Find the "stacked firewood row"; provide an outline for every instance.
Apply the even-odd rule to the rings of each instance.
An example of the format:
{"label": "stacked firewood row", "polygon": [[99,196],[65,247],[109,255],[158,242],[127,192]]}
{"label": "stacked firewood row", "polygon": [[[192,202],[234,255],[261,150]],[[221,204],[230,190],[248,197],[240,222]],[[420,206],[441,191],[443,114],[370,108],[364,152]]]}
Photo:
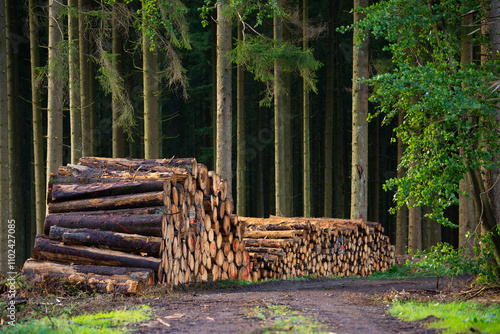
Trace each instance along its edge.
{"label": "stacked firewood row", "polygon": [[[48,214],[45,221],[44,234],[37,236],[34,248],[34,259],[27,261],[23,271],[42,280],[44,276],[62,277],[99,290],[137,292],[146,284],[156,281],[173,284],[211,279],[244,278],[248,276],[249,259],[242,242],[244,227],[232,213],[232,204],[227,195],[227,182],[194,159],[120,159],[85,157],[80,159],[79,164],[60,167],[57,175],[52,175],[48,185],[47,208]],[[113,266],[119,275],[108,275],[114,271],[102,266]]]}
{"label": "stacked firewood row", "polygon": [[377,271],[384,271],[394,263],[394,247],[390,244],[387,236],[383,235],[383,227],[378,223],[366,222],[362,220],[346,220],[323,218],[289,218],[272,216],[268,219],[239,217],[246,225],[245,237],[246,249],[249,253],[251,261],[259,279],[278,278],[291,278],[309,275],[322,276],[344,276],[355,275],[363,277]]}

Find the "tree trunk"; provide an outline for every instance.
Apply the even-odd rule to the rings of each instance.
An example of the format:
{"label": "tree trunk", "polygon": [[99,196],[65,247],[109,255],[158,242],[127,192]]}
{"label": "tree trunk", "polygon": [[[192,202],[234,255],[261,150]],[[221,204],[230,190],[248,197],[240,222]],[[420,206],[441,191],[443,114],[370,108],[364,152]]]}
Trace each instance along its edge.
{"label": "tree trunk", "polygon": [[9,268],[8,256],[9,252],[8,241],[8,234],[4,231],[9,231],[8,227],[10,218],[9,213],[9,182],[8,139],[8,119],[7,96],[7,91],[5,88],[7,85],[7,74],[5,69],[7,68],[7,61],[6,57],[7,51],[7,45],[5,9],[5,5],[0,5],[0,87],[4,87],[0,91],[0,171],[0,187],[3,189],[0,192],[0,228],[3,232],[0,236],[0,254],[4,254],[0,260],[0,273],[4,274],[14,270]]}
{"label": "tree trunk", "polygon": [[[396,219],[396,242],[395,244],[396,254],[406,254],[408,246],[408,209],[405,205],[397,210]],[[399,166],[403,155],[405,150],[405,146],[399,137],[397,140],[397,161],[398,165],[397,174],[397,178],[399,179],[405,176],[406,172],[405,168]],[[404,120],[404,113],[400,112],[398,116],[398,122],[400,126]]]}
{"label": "tree trunk", "polygon": [[[246,216],[246,133],[245,98],[245,78],[243,66],[237,66],[237,199],[236,203],[237,203],[236,211],[237,215]],[[243,40],[242,23],[238,22],[238,40]]]}
{"label": "tree trunk", "polygon": [[222,8],[229,5],[229,0],[221,0],[217,7],[217,69],[217,149],[216,172],[228,182],[228,195],[232,200],[232,105],[232,95],[231,64],[227,55],[231,50],[232,38],[230,18],[224,16]]}
{"label": "tree trunk", "polygon": [[40,91],[36,84],[36,77],[38,72],[39,62],[38,29],[35,9],[36,7],[36,0],[29,0],[30,58],[30,64],[31,70],[32,116],[34,163],[34,180],[35,196],[36,218],[36,234],[43,234],[43,224],[45,216],[45,186],[46,184],[44,155],[43,148],[44,144],[42,119],[41,100],[41,96]]}
{"label": "tree trunk", "polygon": [[82,150],[82,156],[87,156],[92,155],[91,138],[91,99],[89,77],[90,68],[89,64],[90,58],[89,56],[90,52],[89,43],[87,33],[87,20],[88,0],[78,0],[78,6],[80,11],[79,16],[79,52],[80,60],[79,58],[80,66],[80,96],[81,128],[82,142],[81,146]]}
{"label": "tree trunk", "polygon": [[[274,110],[274,129],[275,133],[274,144],[274,151],[275,159],[274,163],[275,167],[275,209],[276,215],[283,215],[285,207],[285,178],[284,139],[284,93],[282,90],[283,78],[281,65],[277,60],[274,65]],[[283,23],[281,17],[274,17],[274,39],[277,44],[283,43]]]}
{"label": "tree trunk", "polygon": [[68,57],[69,69],[69,85],[70,123],[71,133],[70,137],[71,145],[71,164],[77,164],[81,154],[82,134],[80,106],[80,79],[78,70],[80,65],[79,58],[78,40],[79,36],[78,0],[68,0],[68,8],[69,12],[68,17],[68,33],[69,53]]}
{"label": "tree trunk", "polygon": [[145,257],[117,251],[107,250],[90,247],[72,246],[67,246],[60,242],[54,241],[47,239],[43,235],[36,238],[33,253],[34,258],[40,260],[45,260],[94,265],[117,266],[152,269],[157,272],[161,260],[153,257]]}
{"label": "tree trunk", "polygon": [[[159,93],[158,70],[158,55],[156,46],[152,50],[149,38],[143,29],[142,35],[143,43],[143,74],[144,96],[144,153],[145,159],[160,158],[160,125],[161,121],[159,115]],[[145,5],[143,3],[143,10]]]}
{"label": "tree trunk", "polygon": [[[112,155],[114,158],[121,157],[125,157],[125,138],[123,128],[118,125],[118,118],[120,117],[121,109],[120,109],[122,105],[117,97],[113,95],[112,100]],[[122,71],[122,53],[123,47],[122,32],[119,28],[117,8],[122,4],[113,3],[112,30],[112,53],[116,56],[116,60],[114,63],[116,67],[116,72],[121,75]],[[116,95],[116,91],[114,89],[112,93]]]}
{"label": "tree trunk", "polygon": [[[367,204],[368,200],[367,196],[368,160],[368,125],[367,121],[368,113],[368,87],[366,83],[358,83],[359,78],[369,78],[368,67],[368,41],[355,41],[353,43],[353,68],[352,101],[352,152],[351,175],[351,218],[356,218],[367,219]],[[368,7],[368,0],[354,0],[354,24],[364,18],[364,14],[357,11],[358,9]],[[358,28],[354,28],[354,35],[358,35]]]}
{"label": "tree trunk", "polygon": [[[311,166],[310,143],[310,121],[309,98],[309,90],[306,84],[305,80],[303,80],[303,121],[302,123],[303,127],[302,131],[303,149],[302,153],[303,155],[303,213],[304,217],[311,217]],[[308,16],[308,0],[303,0],[303,15],[302,19],[303,47],[304,51],[308,46],[307,30]]]}
{"label": "tree trunk", "polygon": [[[283,214],[288,217],[293,216],[293,200],[294,196],[293,191],[293,153],[292,149],[293,145],[292,127],[291,94],[291,73],[283,73],[283,92],[285,93],[283,97],[284,105],[284,149],[284,161],[286,161],[284,172],[285,174],[284,179],[285,185],[284,190],[285,192],[284,197],[285,205]],[[290,42],[290,27],[286,25],[283,28],[283,37],[286,42]]]}
{"label": "tree trunk", "polygon": [[334,204],[333,199],[333,157],[334,147],[333,143],[334,129],[334,105],[335,93],[334,60],[335,46],[334,42],[335,30],[335,1],[329,0],[329,7],[328,35],[327,46],[327,56],[326,69],[327,73],[326,92],[325,128],[324,142],[325,140],[324,153],[324,208],[323,217],[333,217],[333,208]]}
{"label": "tree trunk", "polygon": [[63,164],[63,95],[62,66],[60,56],[59,44],[63,38],[63,33],[62,29],[63,25],[61,12],[62,8],[61,2],[55,1],[49,1],[49,21],[48,76],[48,104],[47,102],[48,114],[47,147],[47,183],[51,173],[57,173],[58,167]]}
{"label": "tree trunk", "polygon": [[57,241],[61,241],[66,245],[81,245],[114,250],[122,251],[130,253],[135,253],[144,256],[149,256],[160,257],[160,245],[163,240],[159,237],[154,237],[135,234],[129,234],[89,229],[84,228],[76,229],[72,229],[55,226],[51,226],[49,234],[49,239]]}

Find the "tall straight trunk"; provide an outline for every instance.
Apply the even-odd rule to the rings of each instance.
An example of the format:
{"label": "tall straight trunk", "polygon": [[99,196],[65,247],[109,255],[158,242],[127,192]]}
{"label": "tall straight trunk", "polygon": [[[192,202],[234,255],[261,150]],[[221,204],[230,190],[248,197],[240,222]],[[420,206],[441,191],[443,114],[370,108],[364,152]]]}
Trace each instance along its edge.
{"label": "tall straight trunk", "polygon": [[372,150],[372,162],[373,166],[370,168],[371,178],[369,209],[370,214],[369,218],[371,221],[380,222],[379,215],[380,193],[382,189],[380,185],[380,122],[378,117],[372,121],[372,129],[373,131],[371,139],[373,149]]}
{"label": "tall straight trunk", "polygon": [[[283,97],[284,107],[284,157],[285,165],[284,170],[285,188],[284,186],[285,194],[285,204],[283,215],[289,217],[293,217],[293,150],[292,122],[291,99],[291,74],[287,72],[283,74],[283,90],[285,93]],[[291,29],[288,25],[284,25],[283,30],[283,38],[285,42],[290,42]]]}
{"label": "tall straight trunk", "polygon": [[[405,254],[407,250],[408,246],[408,209],[405,205],[397,210],[396,219],[396,233],[395,250],[397,254]],[[403,155],[405,150],[405,145],[399,137],[397,143],[397,164],[398,162],[397,178],[400,179],[406,175],[406,169],[402,167],[399,167]],[[404,113],[400,112],[398,116],[398,124],[401,125],[404,120]]]}
{"label": "tall straight trunk", "polygon": [[335,43],[335,1],[329,0],[329,7],[328,35],[327,46],[327,57],[326,68],[327,72],[326,93],[325,127],[324,142],[325,140],[324,149],[324,211],[323,213],[324,217],[333,217],[333,155],[334,147],[333,143],[334,129],[334,111],[335,89],[334,63]]}
{"label": "tall straight trunk", "polygon": [[8,139],[8,122],[7,91],[4,89],[7,85],[7,61],[6,56],[7,52],[5,6],[0,4],[0,87],[4,87],[0,90],[0,186],[2,190],[0,193],[0,229],[2,232],[0,235],[0,254],[4,254],[0,258],[0,273],[3,274],[14,270],[9,270],[8,255],[8,234],[7,234],[10,216],[9,213],[9,182]]}
{"label": "tall straight trunk", "polygon": [[[303,127],[302,131],[303,147],[302,155],[303,153],[303,213],[304,217],[311,217],[311,172],[310,139],[310,123],[309,90],[305,80],[303,80],[303,121],[302,123]],[[308,46],[307,30],[308,14],[308,0],[303,0],[303,18],[302,16],[303,47],[304,51]]]}
{"label": "tall straight trunk", "polygon": [[422,207],[417,207],[413,208],[408,208],[408,248],[414,252],[422,249]]}
{"label": "tall straight trunk", "polygon": [[335,69],[336,73],[335,78],[335,96],[336,98],[334,120],[335,120],[334,131],[334,167],[334,216],[340,218],[347,218],[346,197],[346,170],[345,161],[344,138],[344,111],[343,94],[344,88],[342,82],[342,76],[343,67],[341,63],[341,51],[337,48],[335,56]]}
{"label": "tall straight trunk", "polygon": [[81,134],[82,142],[81,146],[82,150],[82,156],[90,156],[92,151],[91,132],[91,98],[89,78],[90,68],[90,56],[89,58],[90,50],[86,27],[87,25],[86,11],[88,10],[88,0],[78,0],[78,6],[80,11],[79,20],[79,52],[80,60],[79,58],[80,66],[80,96],[81,128],[82,126]]}
{"label": "tall straight trunk", "polygon": [[63,40],[63,35],[61,29],[63,25],[61,13],[63,4],[59,1],[49,0],[49,32],[48,55],[48,98],[47,107],[48,111],[47,150],[47,183],[51,173],[57,174],[58,167],[63,164],[63,96],[62,65],[60,59],[60,51],[57,44]]}
{"label": "tall straight trunk", "polygon": [[232,39],[231,22],[230,18],[224,16],[222,8],[229,5],[229,0],[221,0],[217,7],[217,69],[217,143],[217,149],[216,172],[228,182],[228,195],[232,200],[232,143],[231,139],[232,135],[232,91],[231,64],[227,55],[231,50]]}
{"label": "tall straight trunk", "polygon": [[159,112],[159,94],[158,69],[158,56],[156,48],[151,49],[149,38],[143,30],[143,75],[144,97],[144,150],[146,159],[160,158],[160,130],[159,125],[160,121]]}
{"label": "tall straight trunk", "polygon": [[[90,115],[91,141],[91,156],[100,156],[101,143],[102,137],[102,133],[99,131],[98,126],[100,117],[99,117],[98,113],[96,97],[97,82],[96,73],[96,64],[90,57],[88,76],[89,74],[88,80]],[[89,44],[90,55],[94,54],[94,43],[90,39]]]}
{"label": "tall straight trunk", "polygon": [[[368,41],[355,41],[353,43],[353,68],[352,101],[352,151],[351,174],[351,209],[350,217],[353,219],[367,219],[368,200],[367,196],[368,160],[368,125],[367,121],[368,113],[368,89],[367,84],[358,82],[359,79],[369,77],[368,68]],[[354,0],[354,24],[364,18],[364,14],[357,11],[357,9],[368,7],[368,0]],[[354,35],[358,34],[358,28],[354,28]]]}
{"label": "tall straight trunk", "polygon": [[34,178],[36,222],[36,234],[42,234],[45,215],[45,165],[43,148],[44,146],[42,119],[41,100],[41,95],[36,83],[37,70],[39,63],[38,26],[36,22],[36,16],[35,9],[37,4],[36,0],[29,0],[29,24],[30,46],[30,60],[31,82],[32,121],[34,162]]}
{"label": "tall straight trunk", "polygon": [[[213,169],[216,170],[217,152],[217,53],[218,55],[217,46],[217,28],[216,17],[214,19],[210,21],[211,33],[211,58],[212,64],[211,68],[212,96],[211,102],[212,120],[212,132],[213,160]],[[216,16],[216,12],[215,10],[214,15]]]}
{"label": "tall straight trunk", "polygon": [[[246,129],[245,125],[246,121],[245,110],[245,78],[243,66],[237,66],[237,181],[237,200],[236,213],[240,216],[246,216],[246,138]],[[243,40],[242,23],[238,22],[238,40]]]}
{"label": "tall straight trunk", "polygon": [[79,80],[80,82],[78,67],[79,69],[79,55],[78,40],[79,36],[78,31],[79,24],[78,13],[78,0],[68,0],[69,13],[68,18],[68,31],[69,53],[68,57],[69,67],[69,97],[70,119],[70,124],[71,160],[71,164],[77,164],[81,154],[81,149],[82,141],[81,137],[82,133],[80,107]]}
{"label": "tall straight trunk", "polygon": [[[254,199],[256,203],[256,217],[264,217],[264,203],[265,199],[264,190],[264,176],[263,167],[264,169],[263,163],[264,159],[263,158],[263,149],[259,149],[257,152],[257,161],[254,168],[256,169],[255,191],[255,195]],[[258,131],[261,131],[263,122],[262,117],[263,117],[262,113],[258,112],[257,119],[257,127]]]}
{"label": "tall straight trunk", "polygon": [[[475,217],[473,197],[460,194],[459,197],[459,247],[464,247],[468,255],[473,255],[474,253],[473,247],[474,243],[473,238],[467,239],[467,233],[473,233],[475,228]],[[473,49],[471,36],[467,33],[471,32],[471,27],[473,23],[473,15],[471,13],[462,17],[462,21],[464,28],[462,32],[461,47],[461,61],[462,65],[471,63],[473,59],[472,55]],[[465,194],[472,195],[472,188],[469,174],[466,174],[462,180],[460,180],[459,185],[460,191]]]}
{"label": "tall straight trunk", "polygon": [[[113,95],[112,102],[112,157],[125,157],[125,138],[123,128],[118,125],[118,119],[120,115],[120,110],[121,104],[117,97]],[[114,3],[113,6],[112,29],[112,52],[116,58],[116,70],[120,75],[122,72],[122,57],[123,43],[121,33],[119,29],[117,9],[118,4]],[[112,94],[116,94],[115,89]]]}
{"label": "tall straight trunk", "polygon": [[25,249],[26,238],[24,218],[24,213],[25,209],[22,203],[24,185],[23,184],[24,178],[22,174],[22,156],[23,152],[22,147],[23,136],[22,127],[22,114],[19,109],[18,96],[19,98],[19,68],[18,63],[19,55],[19,51],[11,37],[21,35],[21,33],[18,29],[16,1],[12,0],[5,0],[6,16],[7,48],[7,87],[8,126],[9,166],[9,212],[11,217],[16,219],[16,243],[22,246],[17,248],[16,255],[17,263],[21,263],[25,258]]}
{"label": "tall straight trunk", "polygon": [[[281,216],[284,214],[285,206],[285,168],[284,133],[284,94],[282,90],[283,78],[281,64],[276,61],[274,65],[274,111],[274,128],[275,132],[274,145],[274,151],[275,159],[274,163],[275,167],[275,209],[276,215]],[[274,17],[273,22],[273,32],[275,43],[279,44],[283,42],[283,22],[281,17]]]}

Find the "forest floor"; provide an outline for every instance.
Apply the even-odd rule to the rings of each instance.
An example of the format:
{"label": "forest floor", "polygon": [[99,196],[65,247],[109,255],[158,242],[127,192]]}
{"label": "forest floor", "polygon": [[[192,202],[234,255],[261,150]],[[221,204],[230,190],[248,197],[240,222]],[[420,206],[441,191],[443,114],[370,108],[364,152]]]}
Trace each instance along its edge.
{"label": "forest floor", "polygon": [[[151,287],[138,296],[127,296],[107,294],[60,296],[53,292],[44,294],[38,288],[26,293],[21,293],[18,298],[25,299],[24,311],[17,315],[21,318],[40,317],[45,313],[66,310],[68,314],[126,309],[133,309],[147,304],[151,311],[150,320],[131,325],[127,328],[134,333],[242,333],[287,332],[360,333],[437,333],[426,327],[426,320],[415,322],[406,322],[390,316],[387,311],[391,300],[424,300],[451,301],[463,295],[463,291],[467,290],[470,282],[468,278],[441,279],[439,289],[436,291],[436,278],[377,279],[359,278],[310,278],[300,280],[278,280],[246,285],[240,285],[234,282],[223,282],[195,284],[182,288],[178,287],[172,291],[162,287]],[[494,294],[477,301],[486,303],[499,302],[499,294]],[[309,331],[299,331],[301,324],[309,324]],[[32,310],[38,310],[36,315]]]}

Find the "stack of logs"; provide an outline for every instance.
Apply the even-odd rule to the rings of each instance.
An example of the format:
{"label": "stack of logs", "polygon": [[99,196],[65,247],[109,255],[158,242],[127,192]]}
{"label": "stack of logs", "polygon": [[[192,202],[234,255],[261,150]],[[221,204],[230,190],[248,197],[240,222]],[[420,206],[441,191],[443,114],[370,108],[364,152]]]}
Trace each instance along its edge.
{"label": "stack of logs", "polygon": [[42,280],[46,277],[64,278],[83,287],[103,291],[140,292],[143,286],[155,282],[175,284],[191,281],[202,281],[210,279],[241,278],[246,279],[248,275],[249,256],[244,250],[243,235],[244,227],[232,213],[232,204],[227,195],[227,182],[194,159],[120,159],[85,157],[80,159],[79,164],[60,167],[57,175],[51,175],[48,187],[48,214],[46,218],[44,234],[36,237],[32,260],[28,260],[23,267],[23,273]]}
{"label": "stack of logs", "polygon": [[33,259],[26,261],[22,272],[38,280],[58,279],[63,278],[83,288],[110,292],[139,293],[145,285],[156,282],[174,285],[181,283],[232,278],[253,281],[275,278],[290,278],[308,275],[325,276],[368,275],[372,272],[386,270],[394,261],[394,251],[380,224],[354,220],[344,220],[321,218],[246,218],[234,216],[232,201],[227,195],[227,182],[194,159],[126,159],[86,157],[80,159],[79,164],[60,167],[57,175],[51,175],[48,187],[47,211],[44,234],[36,236]]}
{"label": "stack of logs", "polygon": [[363,277],[377,271],[384,271],[394,263],[394,247],[390,244],[387,236],[383,235],[383,228],[379,223],[367,222],[363,220],[347,220],[323,218],[289,218],[272,216],[268,219],[239,217],[246,225],[245,238],[246,248],[250,255],[251,261],[259,279],[275,278],[291,278],[308,275],[323,276],[344,276],[355,275]]}

